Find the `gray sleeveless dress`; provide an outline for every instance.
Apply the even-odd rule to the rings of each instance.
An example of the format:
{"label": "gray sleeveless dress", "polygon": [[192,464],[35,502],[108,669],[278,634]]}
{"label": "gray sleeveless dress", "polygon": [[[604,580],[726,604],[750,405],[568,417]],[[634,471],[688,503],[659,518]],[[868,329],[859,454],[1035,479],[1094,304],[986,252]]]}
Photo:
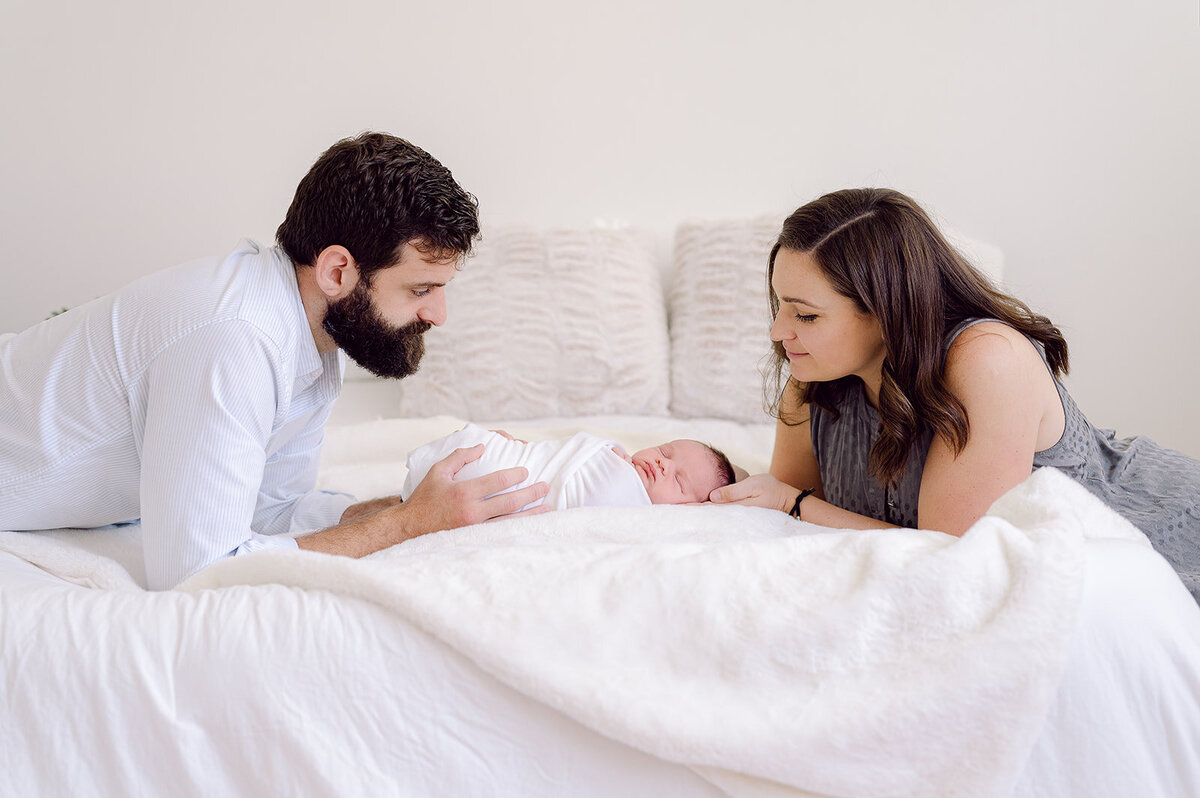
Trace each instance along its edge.
{"label": "gray sleeveless dress", "polygon": [[[1200,603],[1200,461],[1161,446],[1142,436],[1117,440],[1113,431],[1093,428],[1060,382],[1055,381],[1065,414],[1065,432],[1055,445],[1034,455],[1033,468],[1053,467],[1070,476],[1144,532],[1156,550],[1169,561],[1195,599]],[[917,503],[922,472],[932,436],[926,431],[912,451],[900,482],[889,489],[868,476],[869,451],[879,431],[879,412],[867,402],[861,382],[855,381],[840,403],[838,419],[817,406],[811,407],[811,436],[826,499],[838,507],[904,527],[917,527]],[[972,319],[957,326],[947,338],[946,347],[965,329],[988,319]]]}

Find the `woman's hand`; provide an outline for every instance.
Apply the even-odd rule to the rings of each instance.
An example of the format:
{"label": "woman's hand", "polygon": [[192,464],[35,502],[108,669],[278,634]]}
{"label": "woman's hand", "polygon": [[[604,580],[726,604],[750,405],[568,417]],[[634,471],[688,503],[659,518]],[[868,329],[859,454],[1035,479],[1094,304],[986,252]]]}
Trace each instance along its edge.
{"label": "woman's hand", "polygon": [[780,481],[768,474],[759,474],[714,490],[708,495],[711,502],[720,504],[727,503],[775,509],[785,513],[790,511],[800,491],[796,488]]}

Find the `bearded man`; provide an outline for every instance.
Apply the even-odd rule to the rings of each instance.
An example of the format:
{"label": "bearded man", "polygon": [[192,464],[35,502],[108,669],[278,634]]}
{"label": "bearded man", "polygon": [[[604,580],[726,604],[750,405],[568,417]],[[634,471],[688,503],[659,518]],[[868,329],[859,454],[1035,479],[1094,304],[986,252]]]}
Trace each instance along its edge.
{"label": "bearded man", "polygon": [[124,288],[15,334],[0,335],[0,530],[103,526],[140,520],[148,587],[166,590],[217,559],[267,548],[300,548],[359,557],[418,535],[478,522],[514,511],[546,494],[544,483],[494,496],[527,478],[522,468],[474,480],[455,482],[455,473],[483,450],[460,450],[438,464],[405,503],[392,497],[358,504],[348,495],[314,490],[324,424],[341,387],[345,354],[379,376],[401,378],[415,372],[423,351],[423,332],[446,319],[445,289],[478,236],[477,204],[438,160],[404,140],[374,132],[338,142],[321,155],[299,186],[272,248],[243,239],[229,256],[195,261],[144,277]]}

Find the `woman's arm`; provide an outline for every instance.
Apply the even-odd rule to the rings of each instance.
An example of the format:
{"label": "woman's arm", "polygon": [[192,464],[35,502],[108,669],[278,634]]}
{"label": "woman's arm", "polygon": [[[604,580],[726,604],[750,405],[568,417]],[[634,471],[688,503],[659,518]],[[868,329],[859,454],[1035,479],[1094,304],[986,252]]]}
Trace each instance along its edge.
{"label": "woman's arm", "polygon": [[947,386],[966,408],[970,434],[965,448],[956,455],[949,441],[935,435],[923,471],[918,507],[919,527],[960,535],[979,519],[996,499],[1030,475],[1035,452],[1053,445],[1061,437],[1064,423],[1062,407],[1054,381],[1035,347],[1019,332],[999,323],[982,323],[965,331],[952,345],[947,356],[946,374]]}
{"label": "woman's arm", "polygon": [[852,529],[890,528],[892,525],[839,508],[825,501],[818,463],[811,443],[810,407],[800,403],[796,392],[789,386],[781,403],[780,414],[803,419],[800,424],[789,425],[777,420],[774,448],[769,474],[754,476],[714,491],[709,499],[715,503],[735,503],[772,508],[789,513],[802,490],[813,489],[814,493],[804,498],[799,509],[801,520],[835,528]]}
{"label": "woman's arm", "polygon": [[[925,462],[918,505],[918,526],[961,536],[999,496],[1029,476],[1034,453],[1050,447],[1061,437],[1064,424],[1062,406],[1052,377],[1034,346],[1022,334],[1000,323],[982,323],[963,332],[949,350],[947,364],[947,384],[967,410],[969,426],[968,445],[956,456],[947,440],[935,436]],[[801,519],[825,526],[850,529],[895,528],[881,521],[839,508],[823,500],[818,468],[811,444],[809,423],[794,427],[778,424],[770,474],[757,476],[714,491],[710,500],[768,507],[788,512],[803,487],[814,487],[818,492],[802,500]]]}
{"label": "woman's arm", "polygon": [[790,382],[780,403],[780,416],[802,419],[800,423],[793,425],[786,424],[781,420],[777,420],[772,458],[769,470],[770,475],[780,482],[801,490],[814,489],[816,497],[824,498],[818,463],[811,443],[810,407],[802,402]]}
{"label": "woman's arm", "polygon": [[812,445],[809,405],[798,405],[796,415],[806,420],[801,424],[791,427],[778,423],[770,473],[783,487],[801,489],[784,491],[782,511],[789,512],[802,489],[813,488],[814,493],[804,498],[800,507],[800,519],[814,524],[841,529],[870,529],[893,528],[893,525],[840,508],[824,500],[824,494],[817,460]]}

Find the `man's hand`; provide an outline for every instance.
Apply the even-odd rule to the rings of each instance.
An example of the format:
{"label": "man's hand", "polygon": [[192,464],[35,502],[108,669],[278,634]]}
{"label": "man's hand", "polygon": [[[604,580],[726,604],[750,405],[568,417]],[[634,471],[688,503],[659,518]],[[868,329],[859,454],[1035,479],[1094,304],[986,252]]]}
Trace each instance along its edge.
{"label": "man's hand", "polygon": [[521,508],[546,496],[550,487],[543,482],[502,493],[528,478],[527,469],[520,467],[510,468],[470,480],[456,481],[455,476],[465,465],[479,459],[485,450],[481,444],[465,449],[458,449],[434,465],[406,502],[384,501],[378,510],[353,516],[348,512],[337,526],[297,538],[297,544],[303,549],[359,557],[424,534],[479,523],[503,516],[539,514],[550,510],[543,505],[519,513]]}
{"label": "man's hand", "polygon": [[614,446],[609,448],[611,451],[621,457],[626,462],[632,465],[633,463],[632,456],[623,449]]}
{"label": "man's hand", "polygon": [[[529,478],[525,467],[509,468],[466,481],[455,481],[455,476],[466,465],[479,459],[484,451],[484,446],[479,444],[465,449],[458,449],[434,465],[403,506],[406,510],[404,521],[406,539],[431,532],[479,523],[517,512],[527,505],[546,496],[549,486],[542,482],[513,491],[501,493]],[[529,514],[547,511],[543,506],[530,509]]]}
{"label": "man's hand", "polygon": [[492,432],[512,441],[519,442],[524,444],[528,444],[527,440],[515,438],[512,434],[504,430],[500,430],[489,430]]}

